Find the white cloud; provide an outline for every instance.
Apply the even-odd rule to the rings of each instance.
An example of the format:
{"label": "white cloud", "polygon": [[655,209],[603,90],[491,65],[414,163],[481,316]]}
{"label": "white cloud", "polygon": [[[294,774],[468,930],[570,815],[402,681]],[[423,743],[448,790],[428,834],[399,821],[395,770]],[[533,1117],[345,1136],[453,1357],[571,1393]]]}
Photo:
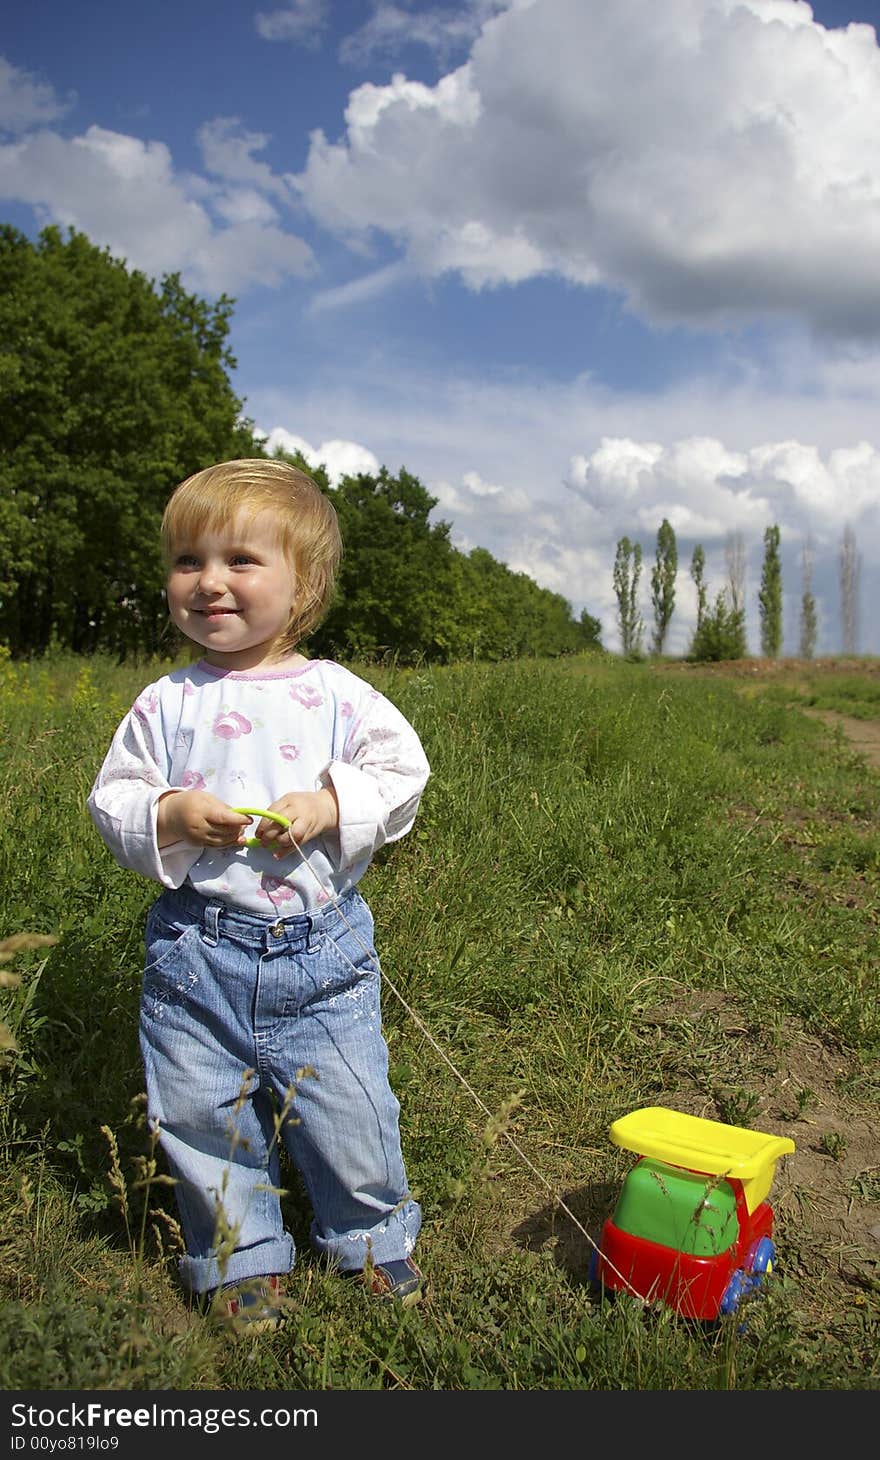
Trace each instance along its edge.
{"label": "white cloud", "polygon": [[[861,522],[867,530],[880,528],[880,451],[866,442],[830,451],[825,459],[817,447],[794,440],[760,444],[745,452],[731,452],[720,440],[695,437],[661,447],[624,440],[604,440],[591,456],[573,456],[568,481],[574,492],[602,511],[605,534],[631,533],[634,517],[641,529],[654,536],[664,516],[690,541],[703,536],[709,545],[738,530],[760,543],[764,527],[776,521],[789,536],[800,540],[809,532],[816,542],[827,547],[837,541],[843,521]],[[640,462],[637,476],[630,470],[633,459]]]}
{"label": "white cloud", "polygon": [[15,67],[0,55],[0,131],[16,134],[47,124],[62,117],[73,106],[73,98],[61,102],[52,86],[39,80],[26,71]]}
{"label": "white cloud", "polygon": [[290,180],[275,175],[267,164],[256,159],[254,154],[263,150],[271,140],[266,134],[246,131],[237,117],[218,117],[204,124],[199,130],[198,137],[206,171],[226,181],[240,183],[277,197],[283,202],[289,204],[295,200]]}
{"label": "white cloud", "polygon": [[641,443],[619,438],[605,438],[590,458],[577,454],[571,459],[569,480],[574,488],[588,501],[600,508],[618,501],[626,501],[637,497],[642,482],[651,472],[663,453],[663,447],[658,443]]}
{"label": "white cloud", "polygon": [[286,5],[270,11],[258,12],[255,19],[256,28],[262,38],[269,41],[287,41],[301,44],[310,49],[314,49],[319,45],[327,26],[329,15],[329,0],[289,0]]}
{"label": "white cloud", "polygon": [[[209,294],[243,292],[253,288],[278,288],[289,279],[310,276],[315,265],[310,248],[304,241],[274,224],[255,218],[233,223],[228,227],[215,229],[208,240],[187,259],[184,266],[189,276]],[[175,268],[181,268],[180,254]]]}
{"label": "white cloud", "polygon": [[374,454],[367,448],[355,442],[341,439],[332,439],[322,442],[320,446],[314,447],[305,439],[281,427],[275,427],[265,434],[264,448],[270,453],[279,448],[290,453],[299,453],[313,469],[323,466],[327,471],[331,486],[336,486],[344,476],[355,476],[361,473],[372,475],[380,471],[380,463]]}
{"label": "white cloud", "polygon": [[215,212],[229,224],[270,224],[277,221],[277,211],[265,196],[253,189],[239,188],[231,191],[215,193],[213,204]]}
{"label": "white cloud", "polygon": [[[351,94],[346,112],[348,146],[329,144],[320,131],[313,136],[307,170],[297,181],[306,203],[326,225],[342,232],[380,228],[392,234],[408,231],[414,246],[420,222],[414,206],[420,186],[415,177],[422,169],[438,204],[447,196],[451,207],[456,193],[456,178],[442,175],[443,140],[436,129],[445,134],[447,128],[461,130],[466,144],[479,111],[479,98],[469,84],[467,69],[443,78],[434,89],[396,74],[387,87],[366,83]],[[430,215],[426,220],[429,234],[435,231]]]}
{"label": "white cloud", "polygon": [[169,268],[208,241],[212,228],[203,206],[188,195],[184,182],[175,176],[168,149],[160,142],[147,142],[92,126],[83,135],[67,140],[50,131],[37,132],[17,143],[0,147],[0,196],[29,203],[55,221],[81,228],[126,257],[130,243],[136,244],[135,258],[147,266]]}
{"label": "white cloud", "polygon": [[466,532],[485,530],[487,519],[497,524],[506,519],[524,520],[530,504],[528,494],[521,489],[507,488],[485,481],[478,472],[471,470],[462,473],[459,486],[442,479],[431,486],[432,495],[437,497],[441,515],[453,514],[457,528]]}
{"label": "white cloud", "polygon": [[406,47],[415,45],[425,47],[442,61],[474,41],[488,18],[510,7],[510,0],[468,0],[455,6],[419,6],[413,10],[411,0],[398,4],[378,0],[369,21],[345,38],[340,48],[340,59],[351,64],[364,65],[376,57],[396,56]]}
{"label": "white cloud", "polygon": [[251,156],[264,139],[250,134],[236,138],[228,121],[203,129],[202,139],[213,166],[222,171],[222,183],[176,170],[169,149],[161,141],[148,141],[95,126],[68,140],[47,128],[0,146],[0,197],[32,205],[39,219],[77,228],[150,276],[180,271],[192,287],[212,293],[237,292],[250,286],[277,286],[286,279],[307,276],[315,266],[311,250],[302,239],[284,229],[269,198],[285,195],[285,184]]}
{"label": "white cloud", "polygon": [[299,183],[305,203],[324,225],[344,235],[388,233],[426,276],[455,271],[475,289],[550,273],[582,285],[601,284],[621,292],[633,309],[652,319],[715,325],[768,312],[803,318],[819,331],[856,336],[880,332],[880,48],[870,25],[826,31],[799,0],[614,0],[536,0],[486,19],[467,62],[430,88],[396,75],[386,87],[367,84],[352,92],[341,142],[316,133]]}
{"label": "white cloud", "polygon": [[310,314],[315,315],[340,309],[345,309],[357,304],[375,300],[396,286],[407,277],[409,271],[405,263],[397,262],[375,270],[369,274],[361,276],[347,283],[318,291],[313,294],[307,307]]}
{"label": "white cloud", "polygon": [[503,488],[497,484],[487,482],[476,472],[472,471],[464,474],[462,479],[469,492],[478,499],[497,496],[503,492]]}

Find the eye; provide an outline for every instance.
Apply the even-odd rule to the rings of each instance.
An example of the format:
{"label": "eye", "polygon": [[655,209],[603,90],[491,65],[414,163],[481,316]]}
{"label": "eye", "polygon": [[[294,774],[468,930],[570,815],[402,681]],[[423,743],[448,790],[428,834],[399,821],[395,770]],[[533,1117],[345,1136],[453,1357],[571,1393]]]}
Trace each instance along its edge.
{"label": "eye", "polygon": [[255,560],[247,553],[235,553],[230,559],[231,566],[246,566],[253,565]]}
{"label": "eye", "polygon": [[177,555],[174,561],[175,568],[190,568],[197,566],[197,559],[193,554],[187,553],[182,553]]}

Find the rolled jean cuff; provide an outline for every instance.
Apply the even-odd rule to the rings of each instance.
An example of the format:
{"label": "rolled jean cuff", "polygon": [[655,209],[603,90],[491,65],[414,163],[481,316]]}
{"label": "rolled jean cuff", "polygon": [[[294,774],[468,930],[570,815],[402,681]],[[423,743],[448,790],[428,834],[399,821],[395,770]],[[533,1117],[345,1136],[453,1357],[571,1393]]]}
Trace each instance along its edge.
{"label": "rolled jean cuff", "polygon": [[221,1286],[256,1277],[287,1273],[293,1267],[295,1251],[292,1238],[285,1235],[271,1241],[258,1243],[250,1247],[234,1251],[222,1265],[215,1256],[200,1258],[185,1255],[179,1261],[179,1274],[183,1287],[190,1292],[201,1294]]}
{"label": "rolled jean cuff", "polygon": [[313,1226],[311,1234],[312,1246],[342,1272],[361,1271],[369,1261],[376,1265],[404,1259],[413,1253],[421,1227],[422,1216],[420,1204],[410,1198],[385,1221],[372,1228],[345,1232],[321,1233]]}

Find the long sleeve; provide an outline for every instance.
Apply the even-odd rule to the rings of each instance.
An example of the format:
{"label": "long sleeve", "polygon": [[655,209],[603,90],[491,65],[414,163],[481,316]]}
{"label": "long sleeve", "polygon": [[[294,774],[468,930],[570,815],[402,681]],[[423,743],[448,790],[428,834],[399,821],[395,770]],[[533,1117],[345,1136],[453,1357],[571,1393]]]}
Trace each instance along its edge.
{"label": "long sleeve", "polygon": [[181,886],[203,849],[188,843],[178,842],[159,850],[157,838],[157,807],[162,794],[171,790],[163,747],[155,745],[148,717],[135,706],[118,727],[88,799],[88,808],[98,832],[117,862],[170,888]]}
{"label": "long sleeve", "polygon": [[[223,671],[202,661],[164,676],[144,690],[116,732],[87,803],[100,836],[118,863],[170,888],[188,884],[201,895],[267,915],[320,906],[359,883],[376,849],[410,830],[430,769],[416,732],[394,705],[366,682],[332,661],[314,661],[259,673]],[[181,841],[159,849],[157,838],[157,806],[164,792],[205,791],[227,805],[268,808],[288,793],[318,790],[323,785],[333,786],[339,806],[339,826],[308,844],[300,853],[278,861],[269,849],[237,843],[214,848]]]}
{"label": "long sleeve", "polygon": [[369,859],[384,843],[402,838],[411,828],[431,769],[416,732],[397,708],[381,695],[372,694],[364,714],[350,729],[341,758],[332,760],[325,774],[336,792],[339,805],[339,846],[341,867],[353,867]]}

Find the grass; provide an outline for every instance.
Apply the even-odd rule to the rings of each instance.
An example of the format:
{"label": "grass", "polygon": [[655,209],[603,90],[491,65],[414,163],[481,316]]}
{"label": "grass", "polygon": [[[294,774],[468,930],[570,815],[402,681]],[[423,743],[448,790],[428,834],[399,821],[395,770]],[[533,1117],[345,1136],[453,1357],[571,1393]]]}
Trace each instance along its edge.
{"label": "grass", "polygon": [[868,720],[880,720],[880,661],[873,661],[873,675],[863,673],[858,674],[834,673],[810,680],[798,691],[792,692],[792,702],[804,704],[814,708],[830,710],[859,719]]}
{"label": "grass", "polygon": [[770,676],[770,684],[760,687],[769,700],[784,704],[830,711],[856,719],[871,721],[880,721],[880,659],[871,656],[860,659],[843,659],[831,661],[762,661],[759,674]]}
{"label": "grass", "polygon": [[[157,889],[114,865],[93,832],[84,800],[117,721],[140,688],[163,668],[68,660],[0,667],[4,823],[0,831],[0,936],[48,934],[55,944],[18,950],[9,964],[22,981],[0,990],[0,1012],[17,1044],[0,1072],[0,1386],[7,1389],[366,1390],[869,1389],[880,1379],[877,1259],[821,1225],[833,1181],[847,1183],[841,1215],[877,1220],[877,1154],[858,1150],[860,1120],[877,1129],[877,777],[776,691],[744,697],[721,678],[657,676],[649,666],[583,658],[415,671],[361,669],[417,725],[433,769],[413,833],[380,855],[365,881],[386,976],[384,1015],[410,1179],[425,1211],[419,1258],[431,1282],[430,1300],[412,1312],[387,1311],[321,1268],[308,1251],[309,1211],[291,1171],[284,1207],[301,1256],[289,1283],[291,1318],[280,1334],[244,1346],[211,1329],[185,1305],[173,1275],[180,1239],[172,1194],[145,1129],[136,1024],[144,916]],[[705,1329],[628,1299],[602,1300],[586,1281],[590,1250],[631,1159],[608,1143],[608,1124],[628,1108],[664,1102],[734,1123],[791,1122],[798,1145],[775,1203],[780,1271],[747,1322]],[[826,1065],[831,1113],[848,1113],[850,1130],[818,1127]],[[816,1071],[795,1071],[794,1049],[816,1050]],[[871,682],[850,703],[870,704]]]}

